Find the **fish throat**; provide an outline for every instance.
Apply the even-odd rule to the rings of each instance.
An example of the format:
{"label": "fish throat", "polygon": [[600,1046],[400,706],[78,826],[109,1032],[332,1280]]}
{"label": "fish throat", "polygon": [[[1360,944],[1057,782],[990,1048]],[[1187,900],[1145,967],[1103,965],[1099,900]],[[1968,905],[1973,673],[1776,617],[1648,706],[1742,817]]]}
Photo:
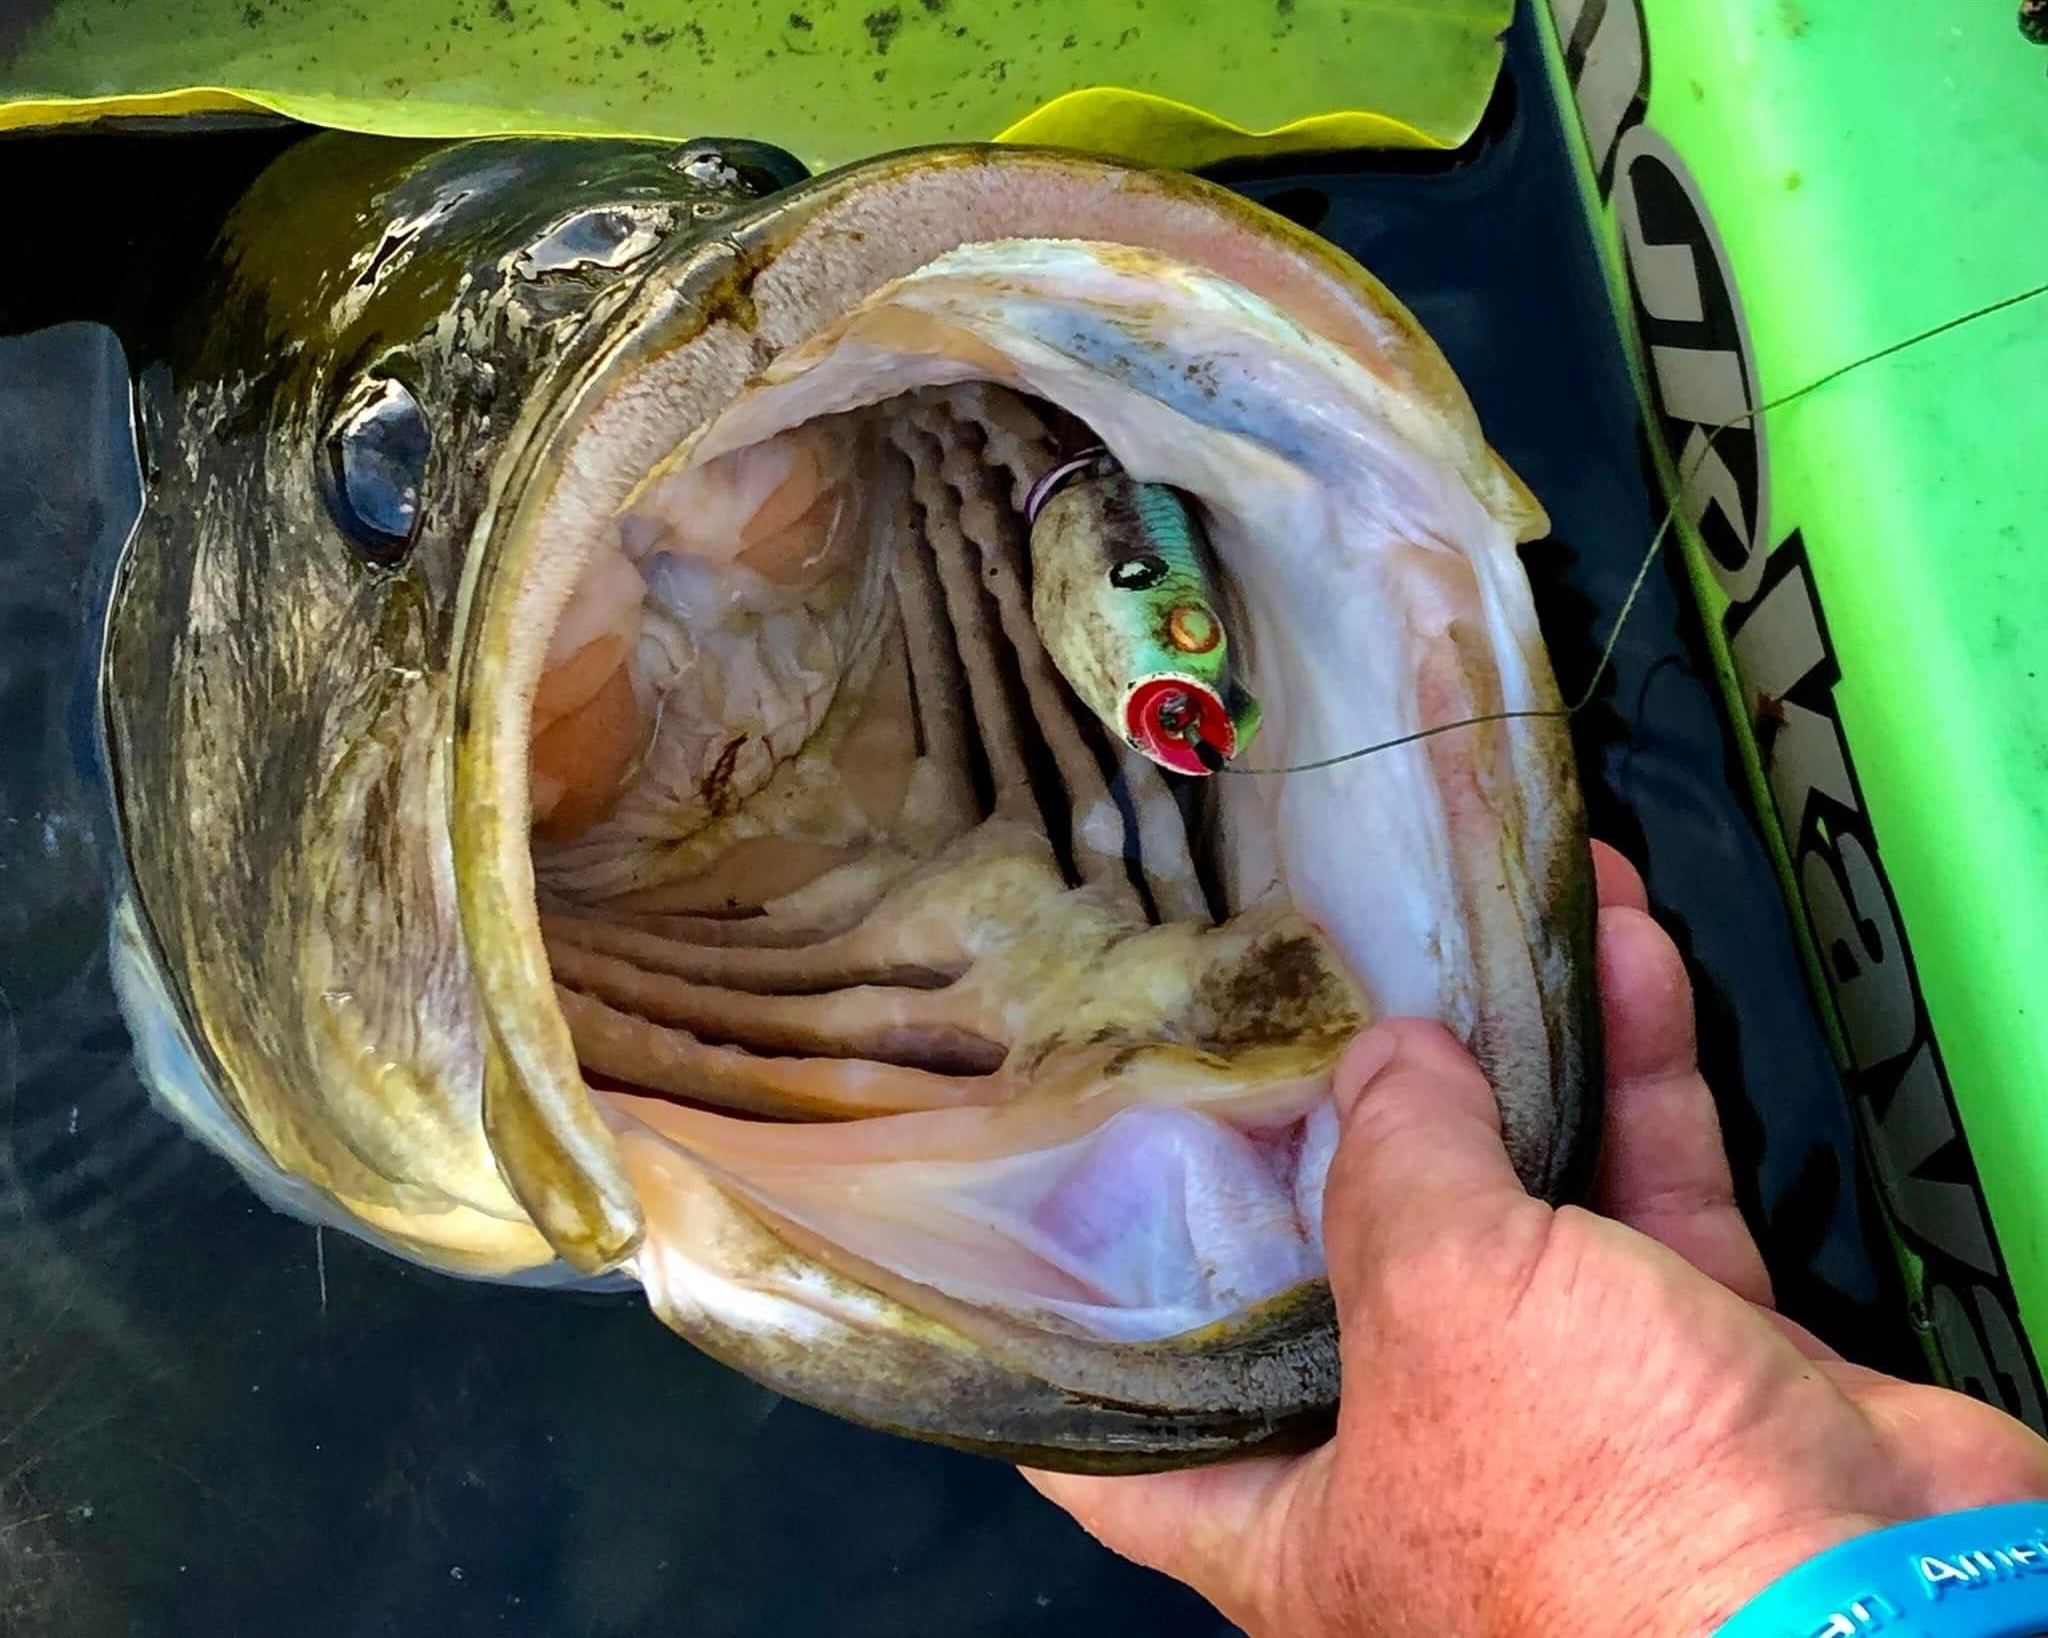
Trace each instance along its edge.
{"label": "fish throat", "polygon": [[1276,890],[1242,899],[1213,800],[1113,732],[1067,681],[1034,617],[1033,480],[1058,466],[1070,418],[1013,388],[975,383],[923,389],[824,417],[645,483],[592,558],[550,642],[533,715],[534,864],[549,966],[583,1074],[612,1122],[711,1160],[779,1228],[831,1246],[864,1276],[1120,1339],[1155,1339],[1208,1326],[1320,1274],[1319,1200],[1333,1129],[1323,1084],[1330,1059],[1365,1020],[1363,999],[1327,940]]}

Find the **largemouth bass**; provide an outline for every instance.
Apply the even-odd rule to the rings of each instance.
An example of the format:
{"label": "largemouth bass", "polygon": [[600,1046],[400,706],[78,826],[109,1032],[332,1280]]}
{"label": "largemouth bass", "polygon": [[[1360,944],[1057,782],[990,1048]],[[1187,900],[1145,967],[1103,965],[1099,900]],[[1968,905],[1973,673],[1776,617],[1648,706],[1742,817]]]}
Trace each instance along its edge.
{"label": "largemouth bass", "polygon": [[1327,1425],[1339,1384],[1319,1225],[1337,1053],[1375,1015],[1440,1017],[1487,1066],[1520,1175],[1555,1197],[1584,1162],[1594,1061],[1589,864],[1567,733],[1559,719],[1496,720],[1311,773],[1180,777],[1115,732],[1083,696],[1120,697],[1081,672],[1113,653],[1059,624],[1083,596],[1034,600],[1027,500],[1059,463],[1091,447],[1201,520],[1201,612],[1228,630],[1229,683],[1258,706],[1257,763],[1279,767],[1447,720],[1558,703],[1515,543],[1544,531],[1542,508],[1493,453],[1437,348],[1380,284],[1321,240],[1207,183],[1057,153],[921,150],[800,182],[751,147],[493,140],[438,147],[326,135],[276,160],[226,222],[208,295],[139,395],[150,495],[110,608],[102,693],[131,889],[118,922],[118,976],[148,1071],[170,1104],[280,1205],[458,1275],[632,1283],[682,1336],[776,1389],[864,1422],[1051,1467],[1156,1468],[1309,1441]]}

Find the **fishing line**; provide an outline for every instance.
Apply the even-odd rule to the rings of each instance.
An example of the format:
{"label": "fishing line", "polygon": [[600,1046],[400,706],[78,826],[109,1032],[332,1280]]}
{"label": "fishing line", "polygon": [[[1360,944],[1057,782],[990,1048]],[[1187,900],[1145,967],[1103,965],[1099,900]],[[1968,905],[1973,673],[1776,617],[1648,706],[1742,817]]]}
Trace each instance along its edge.
{"label": "fishing line", "polygon": [[1960,314],[1835,368],[1793,390],[1709,428],[1690,465],[1678,475],[1673,496],[1636,569],[1588,683],[1574,704],[1557,708],[1530,708],[1475,715],[1408,732],[1334,755],[1286,765],[1258,767],[1223,764],[1220,772],[1245,776],[1267,776],[1318,771],[1468,727],[1524,719],[1571,719],[1592,704],[1609,669],[1628,621],[1684,503],[1686,487],[1722,433],[1749,424],[1769,412],[1797,402],[1855,372],[1937,338],[1946,333],[2048,294],[2048,281]]}

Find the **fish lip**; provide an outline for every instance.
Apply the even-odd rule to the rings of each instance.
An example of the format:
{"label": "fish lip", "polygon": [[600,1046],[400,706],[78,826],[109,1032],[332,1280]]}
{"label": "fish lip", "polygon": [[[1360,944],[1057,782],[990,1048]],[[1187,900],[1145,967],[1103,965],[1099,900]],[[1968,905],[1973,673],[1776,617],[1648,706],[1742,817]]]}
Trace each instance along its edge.
{"label": "fish lip", "polygon": [[588,553],[579,553],[552,600],[535,609],[531,600],[537,517],[560,480],[577,432],[641,350],[686,326],[688,315],[674,310],[738,264],[728,238],[690,237],[663,251],[612,299],[614,305],[536,390],[476,522],[476,541],[458,591],[450,759],[449,830],[459,917],[485,1033],[484,1120],[509,1185],[563,1261],[589,1275],[626,1265],[644,1236],[644,1214],[623,1169],[613,1136],[587,1094],[545,957],[530,850],[531,790],[526,739],[540,666],[539,650],[526,665],[508,621],[531,619],[552,629]]}

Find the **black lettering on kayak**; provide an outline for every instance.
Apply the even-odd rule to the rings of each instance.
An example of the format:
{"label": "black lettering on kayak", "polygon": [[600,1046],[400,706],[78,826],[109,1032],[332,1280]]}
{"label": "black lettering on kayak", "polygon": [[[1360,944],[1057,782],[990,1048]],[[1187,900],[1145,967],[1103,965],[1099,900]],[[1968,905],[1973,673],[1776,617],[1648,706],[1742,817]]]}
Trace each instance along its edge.
{"label": "black lettering on kayak", "polygon": [[1648,66],[1642,22],[1634,0],[1550,0],[1563,55],[1566,73],[1578,104],[1595,177],[1603,200],[1611,188],[1617,143],[1626,129],[1643,118],[1648,82]]}
{"label": "black lettering on kayak", "polygon": [[1984,1276],[1997,1273],[1997,1255],[1985,1231],[1983,1215],[1971,1187],[1942,1174],[1943,1157],[1958,1136],[1931,1042],[1920,1041],[1887,1093],[1871,1099],[1872,1147],[1879,1184],[1895,1217],[1912,1223],[1925,1242]]}
{"label": "black lettering on kayak", "polygon": [[1742,419],[1760,405],[1747,327],[1721,243],[1711,227],[1697,185],[1679,156],[1652,126],[1641,123],[1627,131],[1618,148],[1613,204],[1635,300],[1637,324],[1660,412],[1659,430],[1681,481],[1679,511],[1708,553],[1709,567],[1728,597],[1740,601],[1755,594],[1770,534],[1766,451],[1761,427]]}
{"label": "black lettering on kayak", "polygon": [[1769,698],[1782,721],[1760,753],[1848,1059],[1844,1080],[1865,1134],[1865,1149],[1894,1229],[1923,1266],[1924,1290],[1920,1314],[1951,1380],[2042,1429],[2043,1390],[1927,1013],[1896,899],[1888,883],[1833,697],[1841,672],[1817,595],[1803,537],[1796,529],[1769,555],[1755,596],[1728,609],[1723,625],[1744,695]]}
{"label": "black lettering on kayak", "polygon": [[1771,786],[1773,802],[1789,841],[1795,844],[1807,824],[1807,793],[1814,790],[1844,809],[1857,805],[1841,737],[1830,713],[1829,699],[1838,677],[1819,625],[1817,606],[1803,577],[1784,573],[1759,592],[1730,641],[1732,662],[1741,679],[1752,717],[1771,724],[1770,745],[1759,733],[1759,747]]}
{"label": "black lettering on kayak", "polygon": [[1919,985],[1899,909],[1887,879],[1833,696],[1842,676],[1798,529],[1772,546],[1768,447],[1761,422],[1729,426],[1761,405],[1750,338],[1734,276],[1702,193],[1685,162],[1647,119],[1651,65],[1639,0],[1549,0],[1601,201],[1615,211],[1641,355],[1650,376],[1656,428],[1682,482],[1678,510],[1706,551],[1708,568],[1731,602],[1722,622],[1731,660],[1848,1059],[1844,1082],[1865,1136],[1865,1151],[1895,1229],[1920,1264],[1921,1298],[1915,1314],[1954,1383],[2048,1433],[2042,1378],[2027,1339]]}
{"label": "black lettering on kayak", "polygon": [[2007,1297],[1989,1284],[1930,1282],[1926,1298],[1927,1320],[1937,1338],[1953,1384],[1962,1391],[2002,1407],[2038,1430],[2045,1424],[2040,1376]]}
{"label": "black lettering on kayak", "polygon": [[1853,830],[1829,825],[1830,846],[1801,844],[1800,882],[1839,1014],[1850,1060],[1857,1069],[1868,1069],[1890,1061],[1911,1048],[1915,1037],[1915,996],[1903,954],[1903,934],[1868,854]]}

